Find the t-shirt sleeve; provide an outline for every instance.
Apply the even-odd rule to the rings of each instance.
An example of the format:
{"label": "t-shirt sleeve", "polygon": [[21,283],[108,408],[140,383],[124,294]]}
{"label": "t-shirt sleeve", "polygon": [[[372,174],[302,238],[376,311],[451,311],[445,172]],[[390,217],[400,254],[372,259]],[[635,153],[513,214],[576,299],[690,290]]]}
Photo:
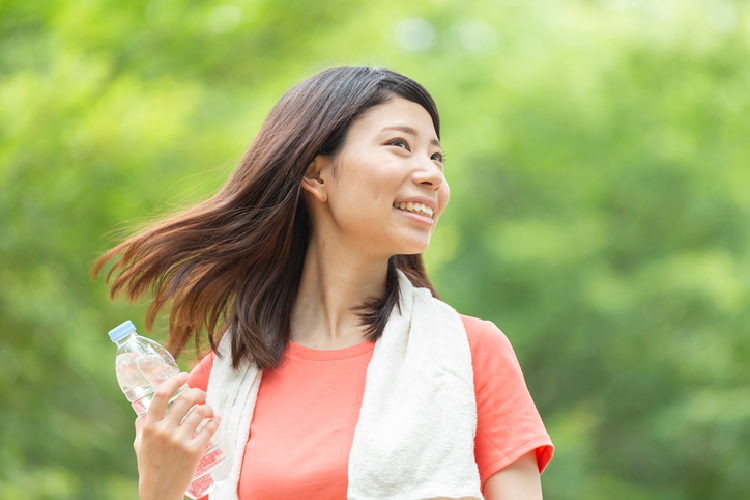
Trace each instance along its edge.
{"label": "t-shirt sleeve", "polygon": [[[209,377],[215,355],[213,352],[211,352],[203,358],[198,365],[193,368],[189,375],[188,382],[188,386],[191,388],[197,388],[206,391],[207,389]],[[198,500],[209,500],[209,495],[202,497]]]}
{"label": "t-shirt sleeve", "polygon": [[209,352],[193,369],[190,373],[188,380],[188,386],[191,388],[198,388],[204,391],[207,391],[208,382],[210,373],[215,355],[213,352]]}
{"label": "t-shirt sleeve", "polygon": [[475,444],[475,456],[479,469],[482,485],[492,474],[509,465],[531,450],[535,450],[540,474],[545,468],[553,455],[553,446],[536,407],[526,386],[521,369],[509,340],[493,323],[470,317],[461,316],[470,343],[478,417]]}

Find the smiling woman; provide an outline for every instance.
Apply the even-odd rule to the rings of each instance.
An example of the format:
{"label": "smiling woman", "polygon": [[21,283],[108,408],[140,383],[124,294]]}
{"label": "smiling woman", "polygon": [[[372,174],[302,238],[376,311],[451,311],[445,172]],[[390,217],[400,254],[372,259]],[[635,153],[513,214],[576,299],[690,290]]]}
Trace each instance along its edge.
{"label": "smiling woman", "polygon": [[[421,85],[395,72],[369,67],[338,67],[320,73],[290,89],[271,112],[246,155],[223,188],[212,198],[127,240],[100,258],[93,271],[96,275],[110,259],[121,256],[108,276],[112,295],[136,299],[153,290],[147,323],[171,300],[169,348],[177,355],[191,337],[207,336],[212,349],[190,376],[190,387],[165,416],[168,400],[184,380],[176,378],[161,385],[143,422],[136,422],[141,499],[179,499],[189,484],[206,441],[221,424],[235,460],[231,477],[210,499],[330,499],[541,498],[540,474],[552,456],[552,445],[529,394],[508,339],[491,323],[460,315],[437,298],[420,258],[451,195],[444,175],[438,112],[430,95]],[[199,432],[183,418],[190,407],[206,399],[199,416],[212,419]]]}
{"label": "smiling woman", "polygon": [[419,254],[426,250],[434,229],[450,195],[442,170],[442,155],[431,116],[423,106],[394,95],[385,102],[366,111],[349,128],[343,148],[334,156],[317,156],[306,172],[301,186],[309,193],[306,201],[313,220],[313,243],[308,251],[320,248],[323,240],[329,241],[339,253],[354,251],[352,259],[360,260],[364,254],[383,266],[391,256]]}

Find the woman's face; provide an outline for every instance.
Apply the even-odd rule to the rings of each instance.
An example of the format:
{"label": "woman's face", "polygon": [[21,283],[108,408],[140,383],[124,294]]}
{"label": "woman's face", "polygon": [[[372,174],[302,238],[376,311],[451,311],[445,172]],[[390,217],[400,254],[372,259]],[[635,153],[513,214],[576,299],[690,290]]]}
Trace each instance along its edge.
{"label": "woman's face", "polygon": [[396,254],[419,254],[428,247],[431,235],[450,196],[449,189],[443,174],[442,153],[429,113],[420,105],[398,97],[394,97],[385,103],[371,108],[350,125],[343,147],[333,159],[317,159],[325,162],[320,174],[325,186],[330,216],[327,227],[315,227],[316,231],[324,230],[332,243],[351,245],[373,257],[386,258]]}

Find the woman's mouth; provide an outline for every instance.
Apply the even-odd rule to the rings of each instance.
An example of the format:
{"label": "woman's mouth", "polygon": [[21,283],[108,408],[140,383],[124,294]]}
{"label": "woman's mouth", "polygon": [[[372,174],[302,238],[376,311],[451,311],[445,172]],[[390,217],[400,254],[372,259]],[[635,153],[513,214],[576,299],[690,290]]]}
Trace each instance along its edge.
{"label": "woman's mouth", "polygon": [[396,203],[392,204],[396,209],[432,218],[433,212],[432,208],[421,203],[406,202]]}

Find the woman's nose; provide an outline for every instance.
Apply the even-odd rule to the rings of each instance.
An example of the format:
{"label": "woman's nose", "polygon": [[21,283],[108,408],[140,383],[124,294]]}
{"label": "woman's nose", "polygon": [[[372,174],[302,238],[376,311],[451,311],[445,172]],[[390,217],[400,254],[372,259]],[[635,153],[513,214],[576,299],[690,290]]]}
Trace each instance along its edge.
{"label": "woman's nose", "polygon": [[439,166],[431,159],[427,159],[420,162],[420,163],[412,175],[412,181],[418,185],[431,188],[433,190],[438,190],[444,182],[444,178],[443,173]]}

